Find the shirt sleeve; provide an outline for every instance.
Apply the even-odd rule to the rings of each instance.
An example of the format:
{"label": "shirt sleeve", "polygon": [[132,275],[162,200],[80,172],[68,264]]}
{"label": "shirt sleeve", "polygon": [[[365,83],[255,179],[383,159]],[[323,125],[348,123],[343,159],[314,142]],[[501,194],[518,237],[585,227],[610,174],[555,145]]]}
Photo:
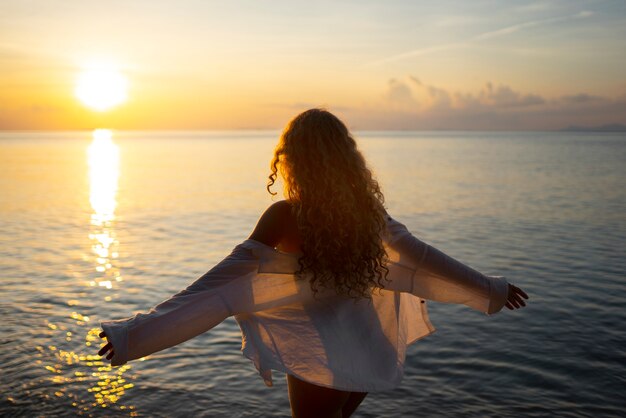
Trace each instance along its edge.
{"label": "shirt sleeve", "polygon": [[114,355],[110,362],[114,366],[121,365],[127,362],[179,344],[207,331],[214,327],[230,316],[273,308],[293,303],[312,300],[313,295],[307,282],[294,280],[294,272],[297,268],[297,259],[280,254],[254,244],[249,240],[235,247],[231,254],[185,289],[154,307],[145,313],[139,313],[129,318],[101,322],[101,326],[105,333],[108,341],[113,345]]}
{"label": "shirt sleeve", "polygon": [[[235,310],[251,309],[249,305],[253,304],[250,299],[234,298],[231,284],[236,280],[244,281],[257,273],[258,260],[250,256],[250,252],[241,248],[235,248],[231,254],[185,289],[162,302],[145,313],[139,313],[129,318],[101,322],[101,326],[114,349],[114,355],[110,362],[114,366],[121,365],[131,360],[143,357],[166,348],[179,344],[211,329],[228,317],[235,314]],[[233,302],[242,305],[233,307]]]}
{"label": "shirt sleeve", "polygon": [[388,216],[388,229],[389,235],[388,246],[392,251],[392,257],[400,264],[409,267],[413,272],[410,282],[405,285],[410,293],[423,298],[441,302],[462,304],[490,315],[501,310],[506,302],[508,294],[508,283],[503,276],[487,276],[455,259],[412,235],[404,225]]}

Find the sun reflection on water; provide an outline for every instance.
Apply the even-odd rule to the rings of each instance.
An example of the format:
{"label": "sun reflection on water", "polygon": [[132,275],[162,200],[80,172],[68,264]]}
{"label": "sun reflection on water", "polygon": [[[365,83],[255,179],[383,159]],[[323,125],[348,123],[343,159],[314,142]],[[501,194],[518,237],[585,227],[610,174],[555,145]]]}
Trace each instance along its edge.
{"label": "sun reflection on water", "polygon": [[[106,359],[102,358],[96,353],[103,341],[99,338],[100,329],[93,327],[92,319],[84,311],[80,313],[81,299],[70,299],[66,304],[74,310],[67,312],[66,321],[57,323],[47,322],[48,331],[62,337],[53,338],[54,344],[37,347],[37,357],[49,359],[45,362],[37,360],[50,375],[47,380],[53,385],[52,393],[46,394],[46,398],[66,399],[76,410],[77,415],[92,415],[93,410],[112,407],[133,416],[137,415],[136,407],[121,404],[120,400],[134,385],[128,375],[129,365],[113,368]],[[98,129],[93,132],[92,140],[87,150],[87,159],[89,171],[90,201],[93,212],[91,213],[89,235],[91,252],[84,259],[94,266],[86,285],[92,289],[91,295],[108,302],[117,297],[113,292],[116,286],[122,279],[119,268],[119,244],[115,232],[115,211],[117,204],[116,198],[120,171],[119,147],[113,142],[111,130]],[[88,392],[88,397],[71,390],[77,385]],[[80,336],[84,336],[84,341],[80,342]],[[77,348],[78,341],[81,348]]]}
{"label": "sun reflection on water", "polygon": [[[37,346],[37,357],[47,357],[53,361],[43,367],[52,375],[47,379],[53,385],[51,394],[58,398],[66,398],[76,410],[75,415],[93,415],[89,412],[94,408],[107,408],[114,405],[118,409],[127,413],[131,416],[137,416],[136,406],[119,404],[120,400],[134,385],[125,374],[132,366],[126,365],[114,368],[105,360],[95,353],[95,349],[90,350],[87,354],[64,349],[59,346],[49,345],[45,346]],[[85,341],[86,346],[97,346],[101,340],[98,336],[100,328],[92,328],[86,332]],[[77,383],[89,393],[91,400],[87,400],[67,389]],[[77,320],[77,325],[90,319],[80,315],[73,312],[71,317]],[[67,330],[65,325],[48,323],[48,327],[53,330]],[[71,341],[72,332],[67,331],[67,341]],[[37,360],[36,364],[42,364],[42,360]],[[50,395],[45,395],[46,399],[50,399]]]}
{"label": "sun reflection on water", "polygon": [[[90,202],[93,210],[89,237],[92,243],[91,248],[97,277],[88,284],[109,290],[113,289],[116,283],[123,281],[118,267],[119,245],[114,228],[116,203],[116,198],[120,173],[120,164],[119,147],[113,142],[111,130],[98,129],[93,132],[93,139],[87,150],[90,186]],[[86,390],[94,396],[93,406],[106,407],[117,402],[133,384],[126,381],[123,374],[132,367],[127,365],[113,369],[108,362],[95,353],[77,357],[87,366],[92,368],[90,383],[91,387]],[[100,328],[91,328],[86,336],[85,346],[98,346],[102,341],[99,337]],[[89,319],[73,311],[72,318],[80,322],[87,322]],[[121,410],[130,409],[131,416],[135,415],[134,406],[117,405]],[[113,298],[108,290],[103,299],[108,302]]]}
{"label": "sun reflection on water", "polygon": [[103,343],[95,314],[104,311],[104,304],[118,298],[117,290],[123,279],[120,270],[119,242],[115,231],[118,184],[120,175],[120,147],[113,142],[112,131],[100,129],[93,132],[92,140],[87,149],[89,188],[89,198],[92,209],[89,220],[89,246],[82,258],[87,264],[87,270],[72,269],[71,276],[83,279],[77,285],[83,288],[73,294],[71,299],[66,300],[67,308],[56,319],[45,321],[45,332],[50,342],[36,346],[35,363],[45,370],[44,380],[31,382],[24,386],[27,395],[39,385],[50,389],[41,392],[42,402],[57,402],[73,410],[67,415],[107,416],[111,414],[138,416],[135,406],[125,403],[122,399],[134,386],[130,364],[113,368],[108,361],[96,354]]}
{"label": "sun reflection on water", "polygon": [[119,175],[119,148],[112,140],[112,131],[104,129],[98,129],[93,132],[93,139],[87,151],[88,159],[90,186],[90,203],[95,213],[92,217],[92,221],[101,224],[108,222],[114,219],[114,212],[117,204],[116,197]]}
{"label": "sun reflection on water", "polygon": [[99,275],[95,280],[89,281],[91,286],[98,286],[112,289],[116,282],[122,281],[122,277],[115,265],[115,261],[119,257],[118,244],[113,226],[117,202],[116,197],[120,172],[119,167],[119,147],[112,141],[112,131],[104,129],[98,129],[93,132],[93,139],[87,151],[88,159],[90,186],[90,202],[94,212],[91,216],[91,231],[88,237],[91,239],[96,271]]}

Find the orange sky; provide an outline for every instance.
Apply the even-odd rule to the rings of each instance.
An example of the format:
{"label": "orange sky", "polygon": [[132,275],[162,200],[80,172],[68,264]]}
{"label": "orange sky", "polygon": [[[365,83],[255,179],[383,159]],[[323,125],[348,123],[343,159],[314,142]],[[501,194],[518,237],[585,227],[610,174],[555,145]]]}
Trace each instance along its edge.
{"label": "orange sky", "polygon": [[[232,2],[227,4],[199,1],[176,3],[151,1],[62,3],[5,1],[0,6],[0,129],[91,129],[98,127],[126,129],[279,129],[296,113],[312,106],[324,106],[338,114],[354,129],[474,129],[483,130],[556,129],[570,125],[596,125],[626,122],[626,7],[623,2],[591,2],[543,1],[534,3],[441,1],[435,2]],[[128,102],[104,113],[86,108],[74,95],[76,80],[83,68],[93,60],[115,61],[130,83]]]}

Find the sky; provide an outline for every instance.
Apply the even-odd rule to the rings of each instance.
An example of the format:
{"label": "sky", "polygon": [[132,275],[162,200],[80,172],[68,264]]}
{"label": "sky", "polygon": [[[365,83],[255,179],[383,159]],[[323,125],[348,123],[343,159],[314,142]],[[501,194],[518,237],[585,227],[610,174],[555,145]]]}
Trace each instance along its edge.
{"label": "sky", "polygon": [[[104,128],[123,129],[281,129],[295,114],[312,107],[324,107],[338,115],[353,130],[554,130],[572,125],[593,126],[614,123],[626,124],[626,1],[620,0],[464,1],[227,1],[57,1],[1,0],[0,5],[0,130],[63,130]],[[108,111],[93,111],[78,100],[74,93],[79,75],[91,62],[112,62],[129,82],[128,101]]]}

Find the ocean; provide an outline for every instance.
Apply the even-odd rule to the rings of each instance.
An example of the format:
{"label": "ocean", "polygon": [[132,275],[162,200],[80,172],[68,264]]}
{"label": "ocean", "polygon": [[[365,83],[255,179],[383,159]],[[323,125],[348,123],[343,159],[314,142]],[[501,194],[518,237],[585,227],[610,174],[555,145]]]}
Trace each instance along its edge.
{"label": "ocean", "polygon": [[[144,311],[190,284],[250,235],[261,213],[273,202],[265,187],[278,131],[189,132],[133,132],[100,130],[95,132],[0,132],[0,276],[2,288],[0,334],[1,391],[0,416],[288,417],[290,413],[284,374],[274,372],[275,387],[266,387],[251,362],[242,356],[239,328],[232,317],[210,331],[183,344],[113,369],[95,355],[100,345],[98,325],[101,320],[122,318]],[[528,307],[489,316],[460,305],[429,303],[429,313],[436,332],[408,347],[403,383],[395,390],[368,394],[354,417],[623,417],[626,403],[626,133],[519,132],[355,132],[355,137],[385,194],[387,211],[419,238],[488,275],[502,275],[529,294]]]}

